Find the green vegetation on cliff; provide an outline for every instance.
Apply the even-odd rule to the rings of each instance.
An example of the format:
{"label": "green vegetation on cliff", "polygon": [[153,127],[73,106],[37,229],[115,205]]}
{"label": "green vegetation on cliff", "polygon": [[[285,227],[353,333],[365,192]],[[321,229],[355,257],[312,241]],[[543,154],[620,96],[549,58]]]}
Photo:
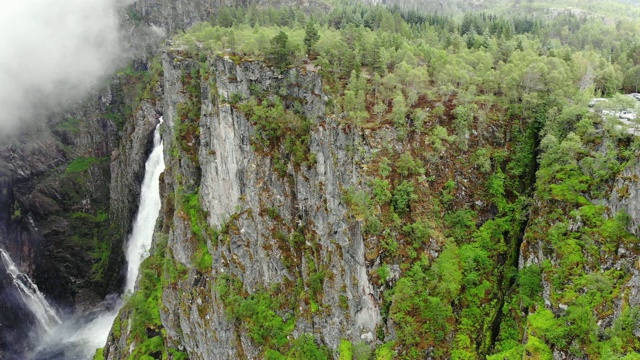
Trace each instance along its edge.
{"label": "green vegetation on cliff", "polygon": [[[162,288],[169,285],[160,279],[167,275],[167,262],[173,261],[167,254],[167,236],[163,234],[156,234],[156,242],[149,257],[145,259],[141,265],[139,278],[136,291],[129,297],[115,320],[111,330],[112,336],[118,339],[123,333],[127,333],[127,347],[132,350],[126,359],[168,359],[183,360],[188,358],[185,354],[167,345],[165,340],[166,334],[161,321],[160,312],[162,305]],[[102,359],[105,352],[101,349],[96,354],[95,359]],[[109,354],[114,358],[120,355]]]}

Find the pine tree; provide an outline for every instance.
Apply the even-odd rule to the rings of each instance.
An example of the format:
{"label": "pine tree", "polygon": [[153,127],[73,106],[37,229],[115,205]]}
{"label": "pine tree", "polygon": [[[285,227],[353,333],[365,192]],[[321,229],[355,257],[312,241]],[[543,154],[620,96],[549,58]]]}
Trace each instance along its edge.
{"label": "pine tree", "polygon": [[307,54],[311,54],[314,46],[318,41],[319,39],[319,34],[317,29],[312,21],[308,21],[305,28],[305,34],[304,43],[307,49]]}
{"label": "pine tree", "polygon": [[271,48],[270,52],[271,58],[275,66],[281,70],[284,70],[290,63],[289,56],[290,52],[288,44],[288,37],[286,33],[281,30],[271,41]]}

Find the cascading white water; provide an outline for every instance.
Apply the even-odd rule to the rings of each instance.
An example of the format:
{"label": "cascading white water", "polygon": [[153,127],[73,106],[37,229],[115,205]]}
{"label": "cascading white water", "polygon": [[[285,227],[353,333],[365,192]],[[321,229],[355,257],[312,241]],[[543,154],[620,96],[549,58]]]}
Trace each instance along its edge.
{"label": "cascading white water", "polygon": [[[148,256],[153,236],[155,224],[160,210],[161,202],[159,191],[159,178],[165,167],[163,156],[163,142],[160,135],[160,126],[163,121],[161,116],[154,132],[154,147],[145,164],[145,174],[141,188],[139,208],[133,224],[132,232],[129,238],[126,251],[127,267],[127,276],[124,290],[125,294],[133,291],[142,261]],[[72,341],[80,341],[84,339],[88,347],[93,351],[106,343],[110,329],[122,304],[121,300],[114,309],[100,315],[89,323],[83,326],[71,337]]]}
{"label": "cascading white water", "polygon": [[12,278],[13,282],[26,306],[33,314],[45,331],[51,331],[51,329],[62,322],[58,316],[55,310],[47,301],[38,288],[27,275],[19,271],[19,270],[8,254],[4,249],[0,249],[0,255],[3,264],[7,272]]}
{"label": "cascading white water", "polygon": [[[163,120],[161,116],[154,132],[154,147],[145,164],[145,174],[141,188],[140,201],[138,210],[128,242],[126,250],[127,268],[127,276],[124,290],[125,294],[133,291],[142,261],[149,255],[149,251],[152,241],[155,224],[160,210],[159,178],[165,167],[163,156],[163,144],[159,130]],[[71,319],[57,328],[55,333],[44,340],[42,348],[38,350],[35,358],[50,359],[65,359],[69,358],[80,359],[91,359],[96,349],[105,345],[111,327],[123,303],[122,300],[118,300],[109,310],[95,316],[89,321],[78,319]],[[55,352],[52,358],[50,352]]]}
{"label": "cascading white water", "polygon": [[[133,291],[142,261],[149,255],[149,251],[152,241],[155,224],[160,210],[161,202],[159,190],[159,178],[165,167],[163,156],[163,142],[160,135],[160,126],[164,120],[160,117],[154,133],[154,147],[145,164],[145,174],[141,188],[139,208],[133,224],[132,232],[129,238],[126,251],[127,267],[127,276],[124,290],[125,294]],[[114,320],[122,304],[121,300],[114,309],[99,316],[91,322],[82,327],[75,336],[87,339],[94,349],[104,345]]]}
{"label": "cascading white water", "polygon": [[163,156],[163,143],[159,132],[159,128],[162,122],[162,117],[159,118],[160,123],[157,126],[154,135],[154,147],[145,165],[145,176],[142,184],[139,209],[133,225],[133,229],[127,246],[126,257],[128,265],[125,292],[133,291],[138,274],[141,262],[148,256],[152,240],[155,224],[160,210],[161,202],[159,191],[159,177],[165,168]]}

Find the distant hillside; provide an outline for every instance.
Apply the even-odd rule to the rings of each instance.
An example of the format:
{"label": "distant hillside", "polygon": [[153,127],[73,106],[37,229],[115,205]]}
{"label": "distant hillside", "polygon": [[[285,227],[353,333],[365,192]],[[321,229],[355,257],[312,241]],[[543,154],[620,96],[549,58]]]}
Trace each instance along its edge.
{"label": "distant hillside", "polygon": [[590,0],[555,0],[551,1],[537,0],[472,0],[468,1],[456,0],[364,0],[365,3],[373,4],[396,5],[402,8],[412,9],[443,14],[459,14],[470,11],[486,11],[500,13],[512,13],[522,12],[522,14],[534,12],[542,12],[565,9],[576,11],[585,15],[595,15],[619,18],[640,18],[640,0],[606,0],[602,1]]}

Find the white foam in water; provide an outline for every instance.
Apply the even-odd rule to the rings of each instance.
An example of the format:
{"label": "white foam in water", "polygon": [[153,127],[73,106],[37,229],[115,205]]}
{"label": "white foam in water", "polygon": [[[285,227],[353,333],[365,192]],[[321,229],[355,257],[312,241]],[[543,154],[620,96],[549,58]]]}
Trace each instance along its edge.
{"label": "white foam in water", "polygon": [[74,343],[79,347],[85,347],[87,350],[86,354],[89,356],[93,356],[95,350],[105,345],[107,339],[112,325],[122,305],[122,301],[119,301],[116,307],[110,311],[100,314],[90,322],[83,325],[76,332],[62,342]]}

